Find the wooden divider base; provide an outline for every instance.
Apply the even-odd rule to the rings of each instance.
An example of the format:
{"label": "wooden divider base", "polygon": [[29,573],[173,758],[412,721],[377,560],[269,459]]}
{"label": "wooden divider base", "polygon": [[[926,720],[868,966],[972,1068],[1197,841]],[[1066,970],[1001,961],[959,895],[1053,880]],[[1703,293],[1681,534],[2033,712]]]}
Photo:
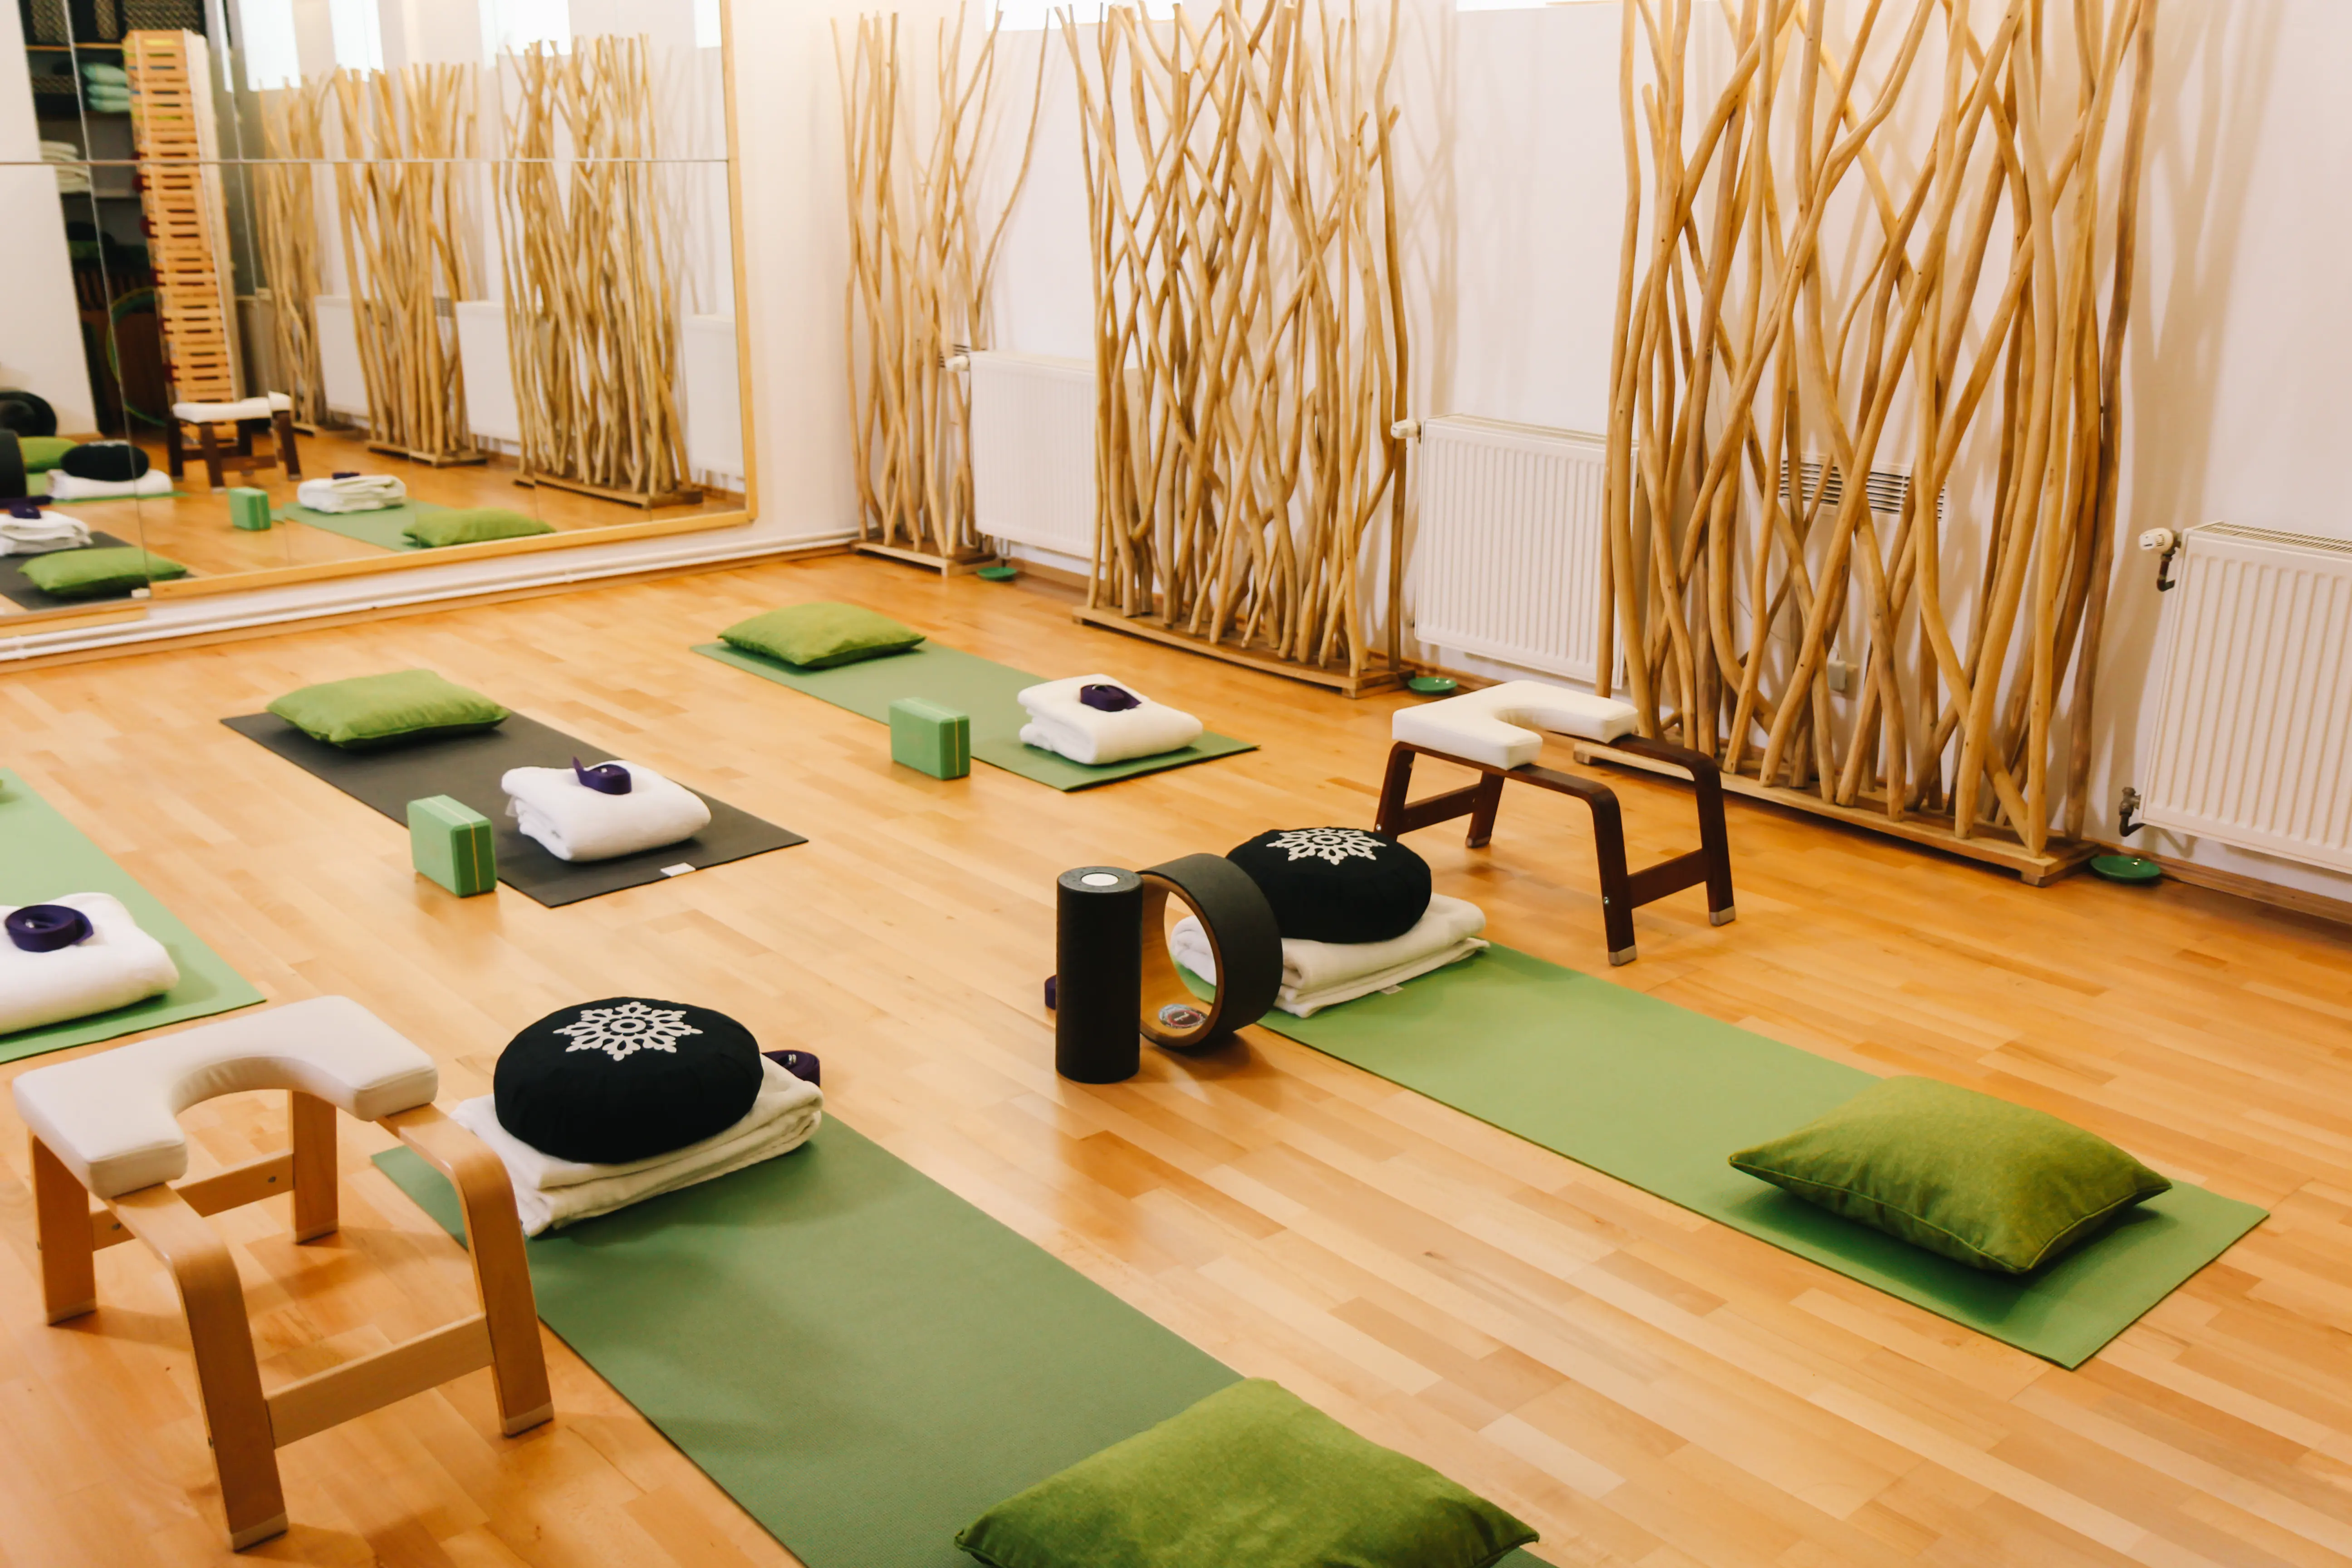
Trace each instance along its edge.
{"label": "wooden divider base", "polygon": [[1131,618],[1113,610],[1084,606],[1073,610],[1073,618],[1081,623],[1151,640],[1265,673],[1304,681],[1333,689],[1350,699],[1401,687],[1411,672],[1390,668],[1383,659],[1376,658],[1360,672],[1351,672],[1343,668],[1313,665],[1287,659],[1262,648],[1239,647],[1178,630],[1153,620]]}
{"label": "wooden divider base", "polygon": [[950,557],[866,539],[851,542],[850,548],[855,552],[886,558],[937,571],[948,578],[976,572],[982,568],[1002,563],[1001,559],[995,552],[987,551],[970,552]]}

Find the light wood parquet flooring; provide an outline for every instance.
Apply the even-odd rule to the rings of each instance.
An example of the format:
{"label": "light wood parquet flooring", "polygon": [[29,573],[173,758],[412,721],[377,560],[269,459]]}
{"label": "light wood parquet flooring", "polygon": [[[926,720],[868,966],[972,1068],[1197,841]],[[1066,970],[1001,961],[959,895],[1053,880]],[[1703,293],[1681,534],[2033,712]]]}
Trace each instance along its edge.
{"label": "light wood parquet flooring", "polygon": [[[1454,824],[1416,837],[1443,889],[1483,903],[1497,939],[1875,1072],[1924,1072],[2034,1104],[2087,1125],[2168,1172],[2274,1209],[2274,1217],[2075,1373],[2014,1352],[1261,1030],[1200,1060],[1150,1053],[1137,1080],[1097,1089],[1058,1081],[1041,997],[1059,869],[1223,848],[1266,826],[1368,822],[1394,697],[1357,702],[1074,625],[1052,595],[835,556],[0,677],[0,753],[276,1000],[348,993],[435,1052],[446,1103],[483,1089],[500,1043],[562,1003],[630,991],[707,1003],[824,1057],[830,1110],[1196,1343],[1503,1501],[1540,1527],[1558,1564],[1745,1565],[2315,1565],[2352,1562],[2352,943],[2344,929],[2174,885],[2148,892],[2079,879],[2033,890],[1999,874],[1740,801],[1730,806],[1740,921],[1711,930],[1696,889],[1639,912],[1640,963],[1606,970],[1587,837],[1568,802],[1510,797],[1493,849],[1465,852]],[[218,725],[297,684],[422,664],[812,837],[811,845],[552,911],[511,893],[458,902],[410,873],[401,829]],[[310,1563],[740,1565],[792,1559],[551,1337],[558,1421],[517,1441],[497,1438],[485,1373],[286,1449],[292,1533],[252,1556]],[[168,1280],[136,1246],[100,1254],[101,1311],[64,1330],[40,1323],[22,1126],[0,1107],[0,1565],[214,1563],[226,1558],[194,1384]],[[953,784],[891,768],[881,727],[689,654],[687,646],[751,611],[806,598],[851,598],[920,624],[943,641],[1047,674],[1108,669],[1263,751],[1069,796],[985,767]],[[275,1202],[229,1215],[271,1381],[309,1372],[456,1315],[467,1291],[457,1250],[364,1163],[382,1136],[344,1122],[345,1229],[298,1248]],[[239,1096],[191,1111],[202,1171],[281,1142],[282,1097]],[[1668,784],[1616,775],[1637,858],[1691,843],[1687,797]]]}

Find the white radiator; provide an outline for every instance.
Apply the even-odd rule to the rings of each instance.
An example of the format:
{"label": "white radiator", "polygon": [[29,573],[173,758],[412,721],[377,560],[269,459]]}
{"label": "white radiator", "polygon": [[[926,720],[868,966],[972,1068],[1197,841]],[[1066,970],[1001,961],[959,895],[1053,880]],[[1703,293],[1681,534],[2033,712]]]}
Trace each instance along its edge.
{"label": "white radiator", "polygon": [[2167,595],[2158,657],[2161,688],[2154,730],[2143,745],[2139,769],[2142,818],[2155,826],[2319,866],[2352,871],[2352,792],[2344,773],[2352,748],[2352,542],[2212,523],[2189,531],[2176,571],[2179,584]]}
{"label": "white radiator", "polygon": [[1421,426],[1414,636],[1420,642],[1589,682],[1595,680],[1602,556],[1605,442],[1597,437],[1458,416],[1426,420]]}
{"label": "white radiator", "polygon": [[1094,555],[1097,388],[1091,362],[979,351],[969,355],[972,479],[977,528],[982,534],[1090,561]]}

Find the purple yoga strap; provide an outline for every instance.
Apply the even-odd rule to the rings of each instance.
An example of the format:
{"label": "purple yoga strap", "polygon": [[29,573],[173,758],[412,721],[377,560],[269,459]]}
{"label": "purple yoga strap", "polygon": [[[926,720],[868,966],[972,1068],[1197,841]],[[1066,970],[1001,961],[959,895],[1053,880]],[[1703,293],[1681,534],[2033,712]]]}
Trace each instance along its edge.
{"label": "purple yoga strap", "polygon": [[58,904],[36,904],[19,908],[5,917],[5,927],[7,937],[19,950],[37,953],[55,952],[85,941],[94,933],[91,922],[81,910]]}

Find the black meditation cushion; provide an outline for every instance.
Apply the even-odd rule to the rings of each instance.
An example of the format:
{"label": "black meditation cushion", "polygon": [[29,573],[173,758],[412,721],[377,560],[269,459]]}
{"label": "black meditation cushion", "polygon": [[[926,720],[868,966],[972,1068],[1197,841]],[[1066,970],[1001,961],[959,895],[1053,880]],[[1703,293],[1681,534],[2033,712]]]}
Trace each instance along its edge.
{"label": "black meditation cushion", "polygon": [[1253,879],[1271,904],[1283,938],[1338,943],[1358,943],[1390,940],[1409,931],[1427,911],[1432,891],[1431,874],[1424,860],[1392,837],[1348,826],[1268,831],[1231,850],[1227,856]]}
{"label": "black meditation cushion", "polygon": [[656,1157],[722,1131],[751,1111],[764,1075],[760,1051],[753,1035],[736,1020],[710,1009],[649,998],[614,997],[561,1008],[523,1029],[509,1043],[494,1068],[494,1098],[499,1121],[509,1133],[547,1154],[586,1163],[616,1163]]}
{"label": "black meditation cushion", "polygon": [[67,473],[82,479],[120,483],[133,481],[144,476],[152,463],[144,450],[129,441],[99,441],[80,444],[71,448],[59,460],[59,467]]}

